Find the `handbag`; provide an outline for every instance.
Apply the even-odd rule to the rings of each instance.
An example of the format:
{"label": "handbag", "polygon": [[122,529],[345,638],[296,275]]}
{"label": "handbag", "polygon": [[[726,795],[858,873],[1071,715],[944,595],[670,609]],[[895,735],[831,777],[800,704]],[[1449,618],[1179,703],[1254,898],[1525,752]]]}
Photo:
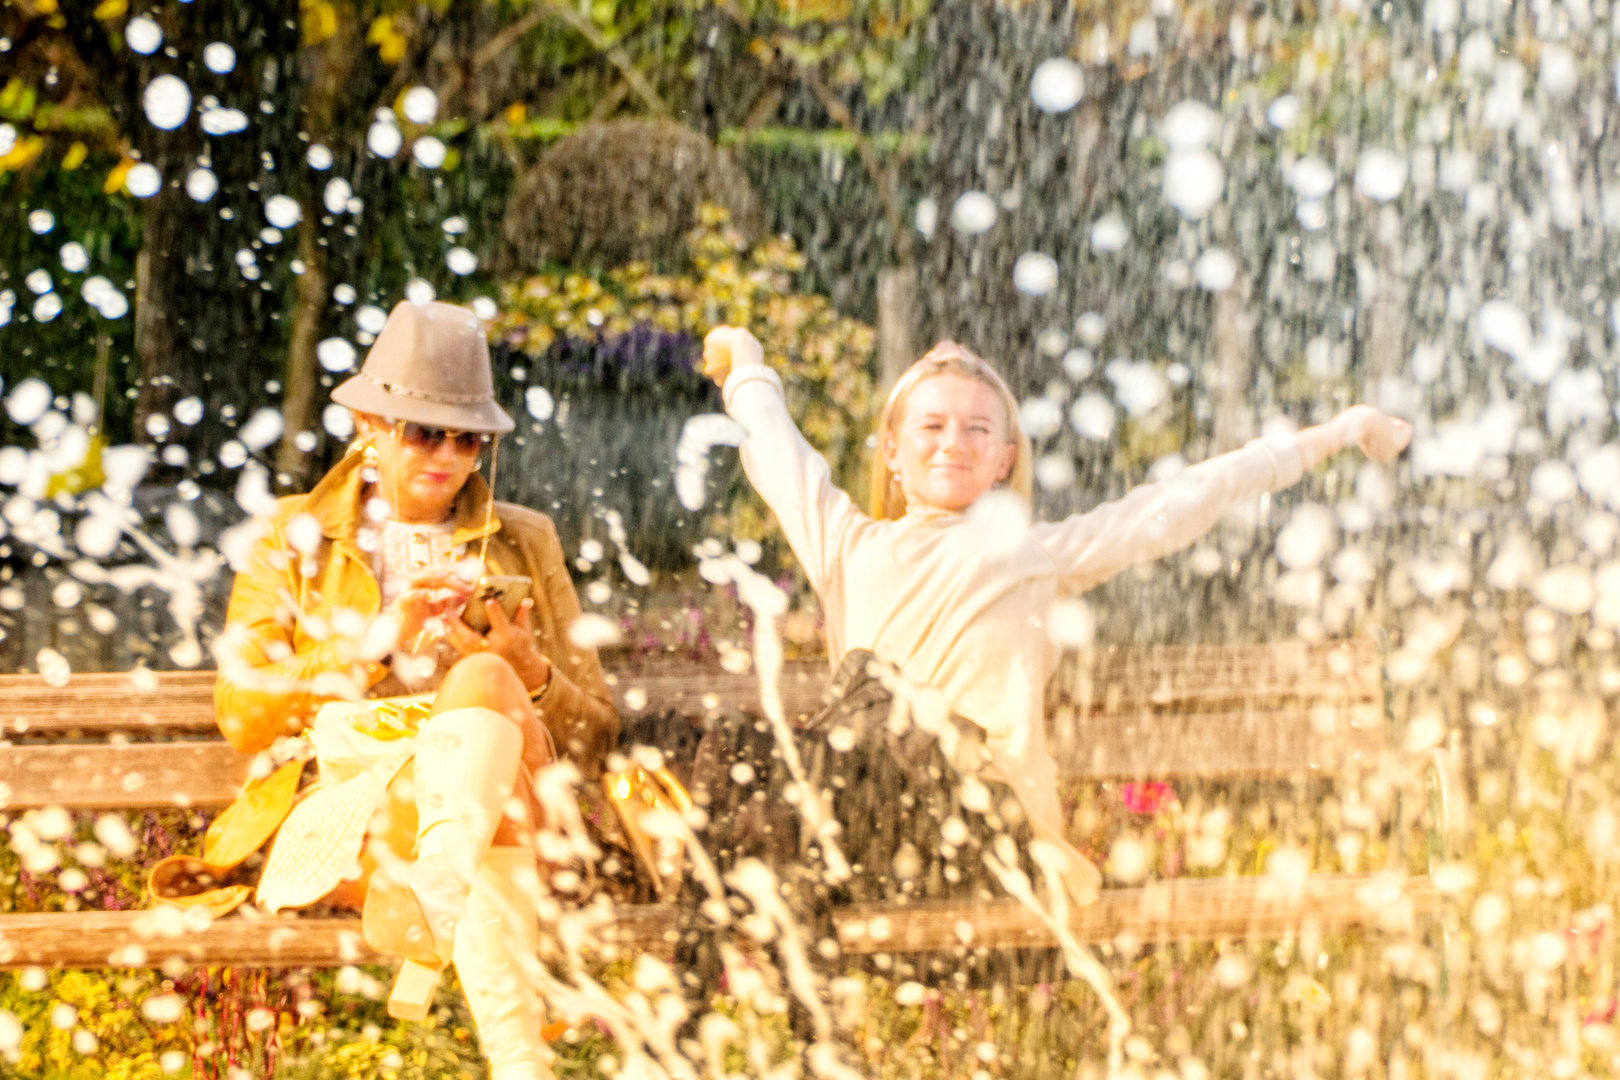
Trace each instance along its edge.
{"label": "handbag", "polygon": [[685,787],[663,764],[652,768],[632,760],[625,768],[605,770],[602,777],[603,790],[623,829],[637,863],[652,883],[660,901],[673,901],[680,892],[684,869],[684,856],[679,839],[650,833],[648,817],[655,814],[672,813],[683,819],[694,803]]}

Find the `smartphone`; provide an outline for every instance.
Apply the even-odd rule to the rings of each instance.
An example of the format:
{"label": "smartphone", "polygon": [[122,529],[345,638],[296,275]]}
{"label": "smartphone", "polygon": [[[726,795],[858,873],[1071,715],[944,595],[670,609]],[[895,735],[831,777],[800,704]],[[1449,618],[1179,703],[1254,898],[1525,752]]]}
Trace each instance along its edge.
{"label": "smartphone", "polygon": [[463,621],[471,628],[481,633],[487,632],[490,627],[487,609],[485,605],[487,600],[496,599],[509,620],[515,617],[523,600],[529,596],[533,579],[523,575],[487,575],[480,578],[473,594],[462,614]]}

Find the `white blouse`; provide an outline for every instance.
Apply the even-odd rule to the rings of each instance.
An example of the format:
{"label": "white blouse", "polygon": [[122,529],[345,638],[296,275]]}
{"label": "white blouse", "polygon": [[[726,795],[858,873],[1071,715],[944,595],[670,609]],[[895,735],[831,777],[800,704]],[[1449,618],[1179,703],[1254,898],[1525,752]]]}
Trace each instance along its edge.
{"label": "white blouse", "polygon": [[953,711],[985,728],[997,777],[1016,789],[1039,835],[1062,842],[1063,833],[1055,764],[1046,748],[1043,694],[1061,656],[1044,627],[1053,600],[1084,591],[1136,563],[1147,562],[1185,547],[1211,528],[1233,504],[1293,484],[1303,472],[1293,438],[1273,436],[1188,468],[1169,480],[1139,486],[1121,498],[1056,522],[1034,524],[1025,531],[998,526],[993,535],[967,514],[913,506],[901,520],[873,520],[833,483],[828,465],[801,435],[787,410],[778,375],[763,364],[734,367],[722,390],[727,411],[748,433],[740,455],[749,480],[776,516],[823,606],[832,666],[850,649],[866,649],[898,667],[909,680],[942,690]]}

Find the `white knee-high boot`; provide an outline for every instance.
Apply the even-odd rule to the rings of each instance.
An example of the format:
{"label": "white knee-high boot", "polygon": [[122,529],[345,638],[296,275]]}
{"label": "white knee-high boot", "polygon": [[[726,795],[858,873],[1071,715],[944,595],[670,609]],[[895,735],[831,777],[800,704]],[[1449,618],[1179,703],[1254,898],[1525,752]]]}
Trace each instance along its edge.
{"label": "white knee-high boot", "polygon": [[378,873],[368,889],[364,926],[366,938],[374,947],[406,958],[389,1002],[391,1016],[419,1020],[427,1014],[440,970],[451,960],[457,925],[463,917],[470,890],[513,793],[521,762],[522,733],[510,719],[492,709],[469,706],[429,717],[418,729],[414,780],[419,821],[416,863],[401,874]]}
{"label": "white knee-high boot", "polygon": [[490,1080],[551,1080],[553,1054],[542,1036],[545,1013],[537,986],[539,935],[536,902],[539,885],[537,858],[532,849],[503,846],[490,848],[475,880],[456,935],[454,961],[490,1070]]}

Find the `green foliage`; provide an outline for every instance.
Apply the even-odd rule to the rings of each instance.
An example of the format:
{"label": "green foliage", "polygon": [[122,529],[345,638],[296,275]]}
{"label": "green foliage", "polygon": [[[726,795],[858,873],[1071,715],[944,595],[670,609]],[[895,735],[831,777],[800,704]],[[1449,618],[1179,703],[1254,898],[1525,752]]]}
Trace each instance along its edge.
{"label": "green foliage", "polygon": [[[536,357],[542,355],[561,337],[611,337],[645,324],[700,340],[716,324],[746,326],[759,337],[771,362],[782,374],[790,405],[808,440],[827,456],[842,487],[858,494],[875,407],[871,365],[876,343],[873,328],[838,314],[824,298],[793,292],[792,277],[804,264],[790,240],[776,237],[750,246],[740,233],[728,227],[724,212],[708,206],[703,223],[689,238],[693,272],[682,275],[658,275],[640,263],[596,277],[573,273],[542,274],[502,287],[501,315],[491,329],[491,336]],[[758,537],[767,529],[755,498],[742,496],[732,501],[731,524],[739,536]]]}

